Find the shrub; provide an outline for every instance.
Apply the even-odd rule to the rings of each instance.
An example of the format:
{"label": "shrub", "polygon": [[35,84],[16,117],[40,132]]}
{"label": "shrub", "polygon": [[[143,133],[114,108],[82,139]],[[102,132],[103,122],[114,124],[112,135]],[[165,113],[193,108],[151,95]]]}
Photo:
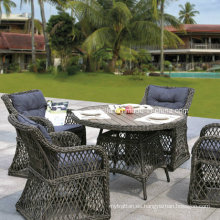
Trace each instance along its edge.
{"label": "shrub", "polygon": [[164,66],[167,68],[169,68],[170,64],[171,65],[173,64],[169,61],[164,61]]}
{"label": "shrub", "polygon": [[193,69],[196,71],[201,71],[202,69],[198,66],[197,66]]}
{"label": "shrub", "polygon": [[37,72],[41,73],[46,72],[46,60],[44,59],[38,59],[37,58],[36,63]]}
{"label": "shrub", "polygon": [[123,74],[124,75],[133,75],[134,71],[133,69],[129,70],[131,69],[128,69],[124,71]]}
{"label": "shrub", "polygon": [[202,68],[205,72],[208,68],[208,65],[207,64],[203,64],[202,67]]}
{"label": "shrub", "polygon": [[62,65],[58,65],[57,68],[57,72],[63,72],[63,68]]}
{"label": "shrub", "polygon": [[47,70],[47,73],[55,74],[55,76],[57,71],[56,68],[53,66],[49,66]]}
{"label": "shrub", "polygon": [[7,71],[8,73],[21,72],[21,71],[19,63],[12,63],[8,66]]}
{"label": "shrub", "polygon": [[143,80],[143,72],[142,72],[137,68],[135,68],[132,76],[131,79],[136,80]]}
{"label": "shrub", "polygon": [[32,64],[29,64],[27,68],[29,70],[27,71],[33,72],[37,72],[37,68],[36,65],[31,63]]}
{"label": "shrub", "polygon": [[156,69],[154,65],[150,63],[148,65],[149,71],[150,71],[154,72]]}
{"label": "shrub", "polygon": [[149,65],[145,64],[143,64],[142,63],[141,68],[143,72],[148,72],[149,70]]}
{"label": "shrub", "polygon": [[79,66],[75,65],[70,65],[72,66],[67,66],[66,69],[67,74],[70,76],[76,74],[79,70],[80,72],[80,70]]}
{"label": "shrub", "polygon": [[70,57],[67,63],[67,67],[68,66],[78,65],[79,63],[79,61],[80,57],[78,56],[74,56]]}

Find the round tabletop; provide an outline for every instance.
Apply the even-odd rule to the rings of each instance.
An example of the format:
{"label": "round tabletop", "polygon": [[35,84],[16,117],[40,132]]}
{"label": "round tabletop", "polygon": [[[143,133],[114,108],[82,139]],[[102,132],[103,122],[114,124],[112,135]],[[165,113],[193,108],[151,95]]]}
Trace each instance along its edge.
{"label": "round tabletop", "polygon": [[[75,115],[73,109],[71,116],[76,123],[87,126],[97,128],[110,130],[125,131],[148,131],[159,130],[170,129],[174,128],[183,123],[185,123],[186,117],[187,116],[183,113],[174,109],[171,109],[159,107],[153,107],[153,105],[151,109],[142,109],[138,111],[137,110],[134,114],[130,114],[122,113],[121,115],[117,115],[114,110],[113,112],[109,107],[109,105],[97,105],[99,106],[95,106],[85,107],[81,109],[80,109],[76,111],[91,110],[101,110],[105,112],[110,118],[108,119],[80,119]],[[156,124],[152,122],[148,122],[136,121],[135,119],[143,117],[153,113],[164,114],[165,114],[177,116],[180,116],[179,117],[170,122],[160,122],[160,124]]]}

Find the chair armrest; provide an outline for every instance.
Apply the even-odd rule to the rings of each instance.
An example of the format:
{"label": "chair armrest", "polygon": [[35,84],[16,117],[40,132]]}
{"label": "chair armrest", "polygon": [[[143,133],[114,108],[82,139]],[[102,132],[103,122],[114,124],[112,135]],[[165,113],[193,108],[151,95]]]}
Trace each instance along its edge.
{"label": "chair armrest", "polygon": [[73,119],[72,114],[73,116],[72,110],[74,109],[67,109],[67,113],[65,121],[65,124],[76,124],[76,123]]}
{"label": "chair armrest", "polygon": [[54,127],[52,123],[52,122],[47,119],[42,117],[32,116],[31,117],[27,117],[30,119],[42,125],[46,128],[49,133],[52,132],[54,132]]}
{"label": "chair armrest", "polygon": [[211,123],[213,124],[209,124],[203,127],[200,133],[200,137],[207,136],[220,136],[220,123]]}
{"label": "chair armrest", "polygon": [[77,135],[71,132],[65,131],[61,132],[52,132],[51,131],[50,136],[52,140],[52,143],[58,146],[63,147],[67,147],[80,145],[81,141]]}

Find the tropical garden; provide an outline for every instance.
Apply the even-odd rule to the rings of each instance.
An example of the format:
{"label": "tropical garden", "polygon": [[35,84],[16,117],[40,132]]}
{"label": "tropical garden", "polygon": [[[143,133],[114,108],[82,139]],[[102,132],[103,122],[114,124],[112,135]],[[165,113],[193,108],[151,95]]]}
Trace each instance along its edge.
{"label": "tropical garden", "polygon": [[[164,12],[167,4],[172,4],[172,0],[72,0],[38,0],[37,2],[32,0],[21,0],[20,3],[21,8],[25,2],[31,4],[31,16],[28,26],[32,36],[32,63],[29,69],[35,72],[41,72],[46,69],[51,71],[54,58],[60,58],[60,64],[57,68],[58,72],[66,72],[70,75],[80,70],[88,72],[104,71],[105,72],[116,72],[127,75],[134,74],[139,75],[156,69],[152,64],[152,58],[145,46],[159,46],[161,51],[160,60],[160,71],[162,75],[165,68],[169,67],[169,62],[164,60],[163,50],[167,47],[177,47],[183,43],[177,35],[164,29],[164,26],[171,25],[181,30],[181,23],[195,23],[194,16],[200,12],[195,10],[195,6],[188,1],[184,6],[180,4],[179,18]],[[45,61],[36,60],[35,41],[34,34],[36,29],[40,29],[43,33],[45,41],[46,57]],[[12,8],[19,7],[11,0],[4,0],[0,2],[0,20],[2,13],[3,8],[8,16],[11,12]],[[57,7],[58,15],[52,15],[48,21],[46,21],[44,6],[45,1]],[[35,4],[39,3],[40,9],[42,23],[39,24],[35,18]]]}
{"label": "tropical garden", "polygon": [[[181,29],[181,24],[188,24],[195,23],[194,17],[199,13],[192,4],[188,2],[184,5],[180,5],[179,19],[170,14],[165,13],[165,8],[168,3],[172,4],[172,1],[164,0],[83,0],[74,1],[62,0],[47,1],[57,7],[58,13],[52,16],[46,22],[44,7],[44,1],[22,0],[21,5],[26,2],[31,4],[32,12],[30,20],[30,31],[32,34],[32,63],[29,67],[29,72],[0,75],[1,79],[0,82],[1,92],[12,92],[26,90],[36,88],[41,89],[46,96],[52,97],[117,103],[130,102],[139,103],[142,97],[146,85],[153,84],[171,86],[186,86],[196,88],[196,93],[190,114],[194,116],[218,118],[217,114],[220,103],[215,97],[215,94],[219,93],[219,85],[218,80],[212,79],[194,79],[168,78],[164,72],[169,66],[169,62],[164,60],[163,51],[166,47],[177,47],[184,43],[176,35],[164,29],[164,26],[171,25],[177,28]],[[34,30],[40,27],[45,39],[46,59],[42,60],[36,59],[34,41]],[[146,76],[146,72],[153,72],[156,70],[152,63],[152,58],[150,54],[146,49],[146,45],[157,46],[160,50],[160,67],[161,77],[152,77]],[[10,14],[13,7],[17,7],[13,1],[1,1],[0,8],[0,18],[3,9]],[[42,23],[39,27],[34,15],[34,7],[37,2],[40,6]],[[53,62],[54,58],[59,59],[59,63],[55,68]],[[204,100],[205,95],[210,98]]]}

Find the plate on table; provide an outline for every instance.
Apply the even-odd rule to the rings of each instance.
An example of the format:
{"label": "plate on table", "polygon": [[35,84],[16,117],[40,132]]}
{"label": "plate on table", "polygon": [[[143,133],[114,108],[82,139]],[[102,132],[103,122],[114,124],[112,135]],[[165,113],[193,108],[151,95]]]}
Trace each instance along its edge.
{"label": "plate on table", "polygon": [[81,115],[86,116],[99,116],[102,114],[100,112],[94,111],[85,111],[81,112]]}
{"label": "plate on table", "polygon": [[154,120],[166,120],[171,119],[166,115],[151,115],[153,116],[149,116],[148,118]]}

